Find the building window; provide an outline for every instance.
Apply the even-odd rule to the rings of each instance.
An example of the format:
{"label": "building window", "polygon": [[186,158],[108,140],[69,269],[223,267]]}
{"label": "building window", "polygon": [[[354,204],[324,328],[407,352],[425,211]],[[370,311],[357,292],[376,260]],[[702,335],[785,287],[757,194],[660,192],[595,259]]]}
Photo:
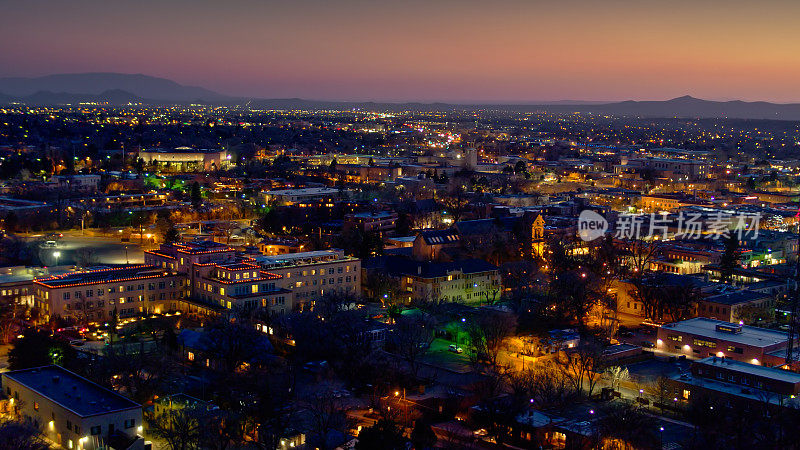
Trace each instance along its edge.
{"label": "building window", "polygon": [[35,402],[34,400],[33,405],[33,409],[37,411],[39,410],[39,406],[38,402]]}
{"label": "building window", "polygon": [[127,429],[133,428],[135,425],[135,419],[128,419],[124,421],[124,427]]}
{"label": "building window", "polygon": [[100,435],[101,433],[101,426],[94,426],[90,428],[90,434],[93,435]]}
{"label": "building window", "polygon": [[704,340],[695,338],[693,341],[693,345],[700,346],[702,346],[710,348],[716,348],[716,343],[714,342]]}

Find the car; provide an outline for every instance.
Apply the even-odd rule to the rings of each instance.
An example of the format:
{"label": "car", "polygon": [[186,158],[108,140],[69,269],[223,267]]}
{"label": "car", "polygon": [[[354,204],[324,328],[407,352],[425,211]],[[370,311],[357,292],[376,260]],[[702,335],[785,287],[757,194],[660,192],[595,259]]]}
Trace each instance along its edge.
{"label": "car", "polygon": [[624,337],[633,337],[634,335],[635,334],[631,331],[627,330],[625,331],[621,331],[619,334],[619,336]]}
{"label": "car", "polygon": [[70,340],[69,344],[73,346],[83,346],[85,343],[85,341],[80,339]]}
{"label": "car", "polygon": [[456,345],[452,344],[450,344],[448,350],[455,353],[462,353],[463,351],[463,349]]}
{"label": "car", "polygon": [[653,342],[649,341],[642,341],[641,343],[642,347],[647,348],[655,348],[656,346]]}
{"label": "car", "polygon": [[334,397],[337,398],[350,397],[351,393],[347,390],[335,390],[332,392]]}

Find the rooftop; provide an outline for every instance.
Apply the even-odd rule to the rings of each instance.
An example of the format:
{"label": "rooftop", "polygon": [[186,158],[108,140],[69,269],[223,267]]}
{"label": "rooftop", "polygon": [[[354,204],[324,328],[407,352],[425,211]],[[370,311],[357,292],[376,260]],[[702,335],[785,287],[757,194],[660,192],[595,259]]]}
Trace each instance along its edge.
{"label": "rooftop", "polygon": [[[393,256],[388,256],[382,260],[386,271],[391,274],[407,276],[415,276],[423,278],[432,278],[443,277],[453,272],[459,272],[465,274],[470,274],[486,272],[497,271],[498,267],[488,262],[480,259],[472,259],[460,260],[449,262],[441,262],[417,261],[401,257]],[[374,261],[379,265],[382,261]]]}
{"label": "rooftop", "polygon": [[454,243],[459,241],[459,235],[457,231],[453,229],[449,229],[447,230],[430,230],[421,232],[419,236],[424,240],[426,244],[430,245],[450,243]]}
{"label": "rooftop", "polygon": [[700,317],[687,320],[663,325],[662,324],[661,329],[669,330],[731,342],[757,347],[764,347],[775,344],[787,342],[789,336],[785,332],[750,326],[741,326],[742,333],[729,333],[716,330],[717,325],[726,325],[732,327],[739,327],[739,325],[728,322]]}
{"label": "rooftop", "polygon": [[82,417],[86,417],[116,411],[142,407],[131,400],[75,374],[59,366],[51,365],[42,367],[6,372],[1,376],[14,380],[23,385]]}
{"label": "rooftop", "polygon": [[102,269],[67,273],[62,275],[58,275],[42,278],[34,279],[35,283],[52,288],[67,287],[72,286],[104,283],[163,277],[172,273],[160,267],[148,265],[137,265],[118,268],[106,268]]}
{"label": "rooftop", "polygon": [[316,188],[307,188],[289,189],[268,191],[263,194],[272,196],[279,195],[324,195],[338,193],[339,189],[330,188],[322,187]]}
{"label": "rooftop", "polygon": [[228,251],[233,251],[234,249],[226,245],[209,240],[198,241],[185,243],[174,243],[173,245],[178,252],[190,254],[197,254]]}
{"label": "rooftop", "polygon": [[735,292],[713,295],[705,298],[704,301],[729,305],[734,305],[742,303],[746,303],[767,298],[771,296],[765,293],[748,290],[735,291]]}
{"label": "rooftop", "polygon": [[748,363],[734,360],[729,358],[708,357],[697,361],[694,364],[701,364],[705,366],[718,367],[760,377],[796,384],[800,384],[800,374],[786,370]]}
{"label": "rooftop", "polygon": [[349,259],[353,259],[345,255],[341,250],[332,249],[330,250],[324,250],[283,254],[271,256],[259,256],[252,259],[263,267],[273,267],[314,263]]}

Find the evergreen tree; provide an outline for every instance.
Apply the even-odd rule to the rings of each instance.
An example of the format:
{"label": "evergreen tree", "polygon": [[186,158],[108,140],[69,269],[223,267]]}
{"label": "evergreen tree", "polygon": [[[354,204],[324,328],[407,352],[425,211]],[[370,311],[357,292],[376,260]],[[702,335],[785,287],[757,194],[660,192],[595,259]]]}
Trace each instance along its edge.
{"label": "evergreen tree", "polygon": [[202,196],[199,183],[196,180],[191,187],[191,201],[194,208],[197,209],[201,206],[202,202]]}
{"label": "evergreen tree", "polygon": [[725,249],[723,254],[720,259],[720,272],[721,274],[720,279],[724,282],[730,282],[732,279],[733,273],[738,264],[738,258],[739,242],[735,233],[731,233],[725,243]]}

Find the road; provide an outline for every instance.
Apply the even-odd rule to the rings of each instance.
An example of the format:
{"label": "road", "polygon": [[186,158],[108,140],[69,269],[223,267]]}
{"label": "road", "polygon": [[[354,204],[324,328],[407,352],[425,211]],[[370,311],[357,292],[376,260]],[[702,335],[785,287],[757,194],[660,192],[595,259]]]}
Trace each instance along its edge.
{"label": "road", "polygon": [[[123,243],[119,238],[82,235],[80,231],[68,231],[63,233],[63,237],[59,238],[55,247],[41,247],[39,254],[43,264],[52,266],[57,265],[71,265],[77,263],[81,260],[88,260],[89,265],[118,264],[139,264],[144,262],[144,255],[137,242]],[[28,235],[23,237],[30,240],[43,240],[45,235]]]}

